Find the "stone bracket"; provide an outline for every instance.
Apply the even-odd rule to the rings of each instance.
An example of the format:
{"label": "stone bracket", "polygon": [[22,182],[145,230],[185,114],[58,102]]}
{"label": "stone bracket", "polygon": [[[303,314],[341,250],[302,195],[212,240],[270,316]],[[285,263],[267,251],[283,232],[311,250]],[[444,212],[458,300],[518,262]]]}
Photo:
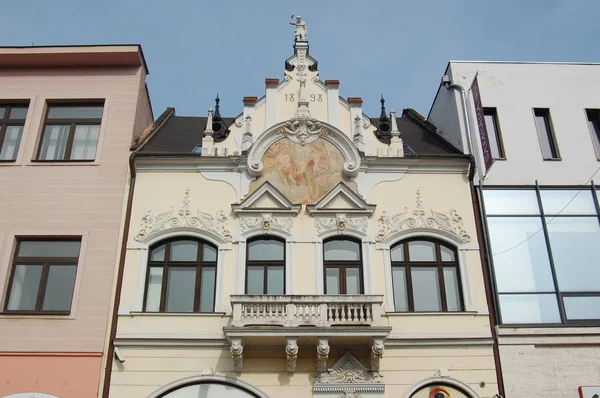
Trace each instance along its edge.
{"label": "stone bracket", "polygon": [[382,357],[384,350],[384,339],[373,339],[372,344],[370,356],[370,368],[371,372],[379,372],[380,366],[380,360]]}
{"label": "stone bracket", "polygon": [[297,358],[299,349],[297,343],[297,337],[291,338],[286,338],[286,345],[285,349],[286,353],[286,364],[288,372],[295,372],[297,364]]}
{"label": "stone bracket", "polygon": [[317,345],[317,372],[323,372],[327,370],[327,362],[329,355],[330,351],[330,347],[327,338],[319,338]]}
{"label": "stone bracket", "polygon": [[231,341],[230,352],[232,356],[234,367],[234,371],[241,371],[243,368],[243,348],[241,339],[232,339]]}

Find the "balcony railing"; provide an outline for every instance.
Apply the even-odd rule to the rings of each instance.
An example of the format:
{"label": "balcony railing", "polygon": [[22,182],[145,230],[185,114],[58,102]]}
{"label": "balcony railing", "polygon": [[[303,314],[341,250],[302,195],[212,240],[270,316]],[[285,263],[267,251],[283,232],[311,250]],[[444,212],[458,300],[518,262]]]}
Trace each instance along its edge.
{"label": "balcony railing", "polygon": [[233,309],[232,327],[257,326],[281,326],[286,327],[309,326],[323,327],[338,326],[356,326],[360,325],[371,326],[379,326],[380,322],[383,299],[383,295],[231,295],[231,302]]}

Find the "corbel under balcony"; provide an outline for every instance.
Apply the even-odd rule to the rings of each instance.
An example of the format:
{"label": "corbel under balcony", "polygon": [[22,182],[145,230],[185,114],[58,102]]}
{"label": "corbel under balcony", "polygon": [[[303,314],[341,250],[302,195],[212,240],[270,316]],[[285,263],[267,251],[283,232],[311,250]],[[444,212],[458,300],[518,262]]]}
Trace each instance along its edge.
{"label": "corbel under balcony", "polygon": [[369,350],[371,372],[379,372],[379,360],[383,354],[385,340],[392,328],[381,324],[382,295],[233,295],[230,300],[234,311],[231,326],[222,328],[229,343],[235,371],[241,371],[243,367],[243,347],[262,348],[272,348],[278,346],[285,350],[286,356],[287,372],[294,372],[299,350],[308,347],[315,347],[316,369],[321,372],[326,370],[330,347],[340,348],[363,347]]}

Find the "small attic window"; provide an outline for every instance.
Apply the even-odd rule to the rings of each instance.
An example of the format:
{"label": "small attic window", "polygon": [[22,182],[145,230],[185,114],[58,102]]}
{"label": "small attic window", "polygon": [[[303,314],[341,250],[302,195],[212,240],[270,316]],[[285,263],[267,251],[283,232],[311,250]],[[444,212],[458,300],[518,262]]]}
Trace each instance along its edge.
{"label": "small attic window", "polygon": [[195,153],[201,153],[202,151],[202,147],[201,145],[197,145],[193,148],[192,152]]}
{"label": "small attic window", "polygon": [[404,152],[405,156],[407,154],[413,155],[417,153],[408,145],[404,145]]}

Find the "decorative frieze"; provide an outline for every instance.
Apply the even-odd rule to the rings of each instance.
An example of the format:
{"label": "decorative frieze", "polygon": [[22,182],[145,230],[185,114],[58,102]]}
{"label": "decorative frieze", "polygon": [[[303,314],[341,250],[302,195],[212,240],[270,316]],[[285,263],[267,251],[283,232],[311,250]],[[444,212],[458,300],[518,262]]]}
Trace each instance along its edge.
{"label": "decorative frieze", "polygon": [[148,236],[160,231],[172,228],[190,228],[197,229],[212,233],[228,243],[232,240],[232,236],[228,229],[228,219],[223,211],[218,211],[215,216],[198,210],[194,215],[190,209],[190,200],[189,189],[184,192],[183,204],[180,209],[176,211],[173,207],[168,211],[155,215],[151,209],[141,220],[140,230],[133,240],[140,242],[145,240]]}
{"label": "decorative frieze", "polygon": [[331,217],[316,217],[316,231],[318,235],[320,235],[336,231],[341,234],[343,234],[348,230],[353,230],[365,234],[367,233],[368,220],[368,216],[348,216],[342,212]]}
{"label": "decorative frieze", "polygon": [[244,234],[250,231],[258,230],[262,229],[263,233],[268,234],[272,228],[289,233],[290,233],[293,225],[293,217],[290,215],[281,215],[269,213],[263,213],[251,215],[243,214],[239,216],[240,232]]}
{"label": "decorative frieze", "polygon": [[362,365],[351,353],[348,352],[337,360],[330,369],[318,373],[315,379],[313,389],[313,393],[323,394],[325,393],[330,394],[335,393],[337,397],[359,397],[364,393],[369,396],[378,395],[383,395],[385,391],[385,387],[381,375],[377,372],[371,372]]}
{"label": "decorative frieze", "polygon": [[471,237],[464,229],[462,217],[452,208],[447,214],[438,212],[432,209],[428,214],[424,209],[420,191],[416,191],[416,209],[409,213],[407,208],[401,213],[391,215],[384,211],[378,219],[379,229],[376,239],[378,242],[382,242],[390,236],[402,230],[415,229],[419,228],[426,229],[435,229],[446,232],[455,236],[466,243],[471,242]]}

